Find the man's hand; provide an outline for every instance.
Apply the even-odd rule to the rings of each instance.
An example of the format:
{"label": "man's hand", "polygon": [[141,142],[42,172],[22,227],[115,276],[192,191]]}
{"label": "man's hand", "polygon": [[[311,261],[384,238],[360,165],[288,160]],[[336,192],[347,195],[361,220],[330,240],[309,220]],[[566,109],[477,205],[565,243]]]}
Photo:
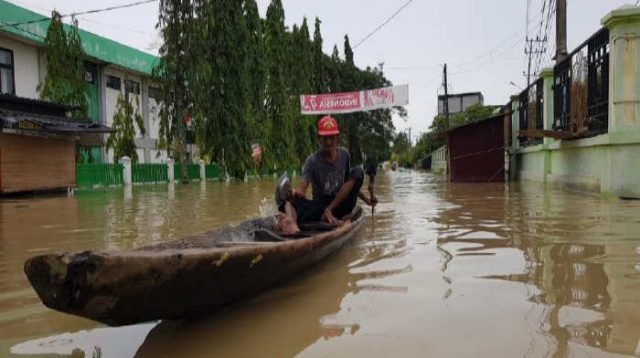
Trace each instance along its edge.
{"label": "man's hand", "polygon": [[359,194],[360,199],[361,199],[368,205],[374,207],[377,205],[378,201],[378,199],[372,193],[369,198],[364,194],[361,191]]}
{"label": "man's hand", "polygon": [[374,207],[378,204],[378,200],[376,196],[375,198],[375,195],[371,195],[371,196],[368,203],[370,206]]}
{"label": "man's hand", "polygon": [[338,225],[342,223],[342,221],[338,220],[333,214],[331,209],[328,206],[324,211],[323,215],[322,216],[322,220],[332,225]]}

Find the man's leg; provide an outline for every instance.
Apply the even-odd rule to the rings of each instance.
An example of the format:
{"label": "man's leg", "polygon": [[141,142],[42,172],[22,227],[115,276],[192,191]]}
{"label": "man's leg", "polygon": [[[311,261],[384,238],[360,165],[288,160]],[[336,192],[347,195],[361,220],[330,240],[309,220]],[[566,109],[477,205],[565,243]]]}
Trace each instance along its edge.
{"label": "man's leg", "polygon": [[333,210],[334,216],[339,219],[351,213],[355,207],[357,202],[358,196],[363,184],[364,178],[364,172],[362,166],[355,166],[351,171],[348,177],[346,182],[340,190],[349,190],[346,198],[343,202],[339,204],[337,208]]}
{"label": "man's leg", "polygon": [[286,202],[282,208],[282,213],[277,216],[278,226],[280,232],[287,234],[291,234],[296,233],[300,231],[299,227],[297,224],[297,214],[295,209],[290,202]]}
{"label": "man's leg", "polygon": [[328,204],[324,204],[319,202],[310,200],[305,198],[294,198],[288,201],[287,201],[285,205],[279,207],[279,211],[284,213],[296,221],[298,225],[304,222],[315,222],[320,221],[324,210]]}

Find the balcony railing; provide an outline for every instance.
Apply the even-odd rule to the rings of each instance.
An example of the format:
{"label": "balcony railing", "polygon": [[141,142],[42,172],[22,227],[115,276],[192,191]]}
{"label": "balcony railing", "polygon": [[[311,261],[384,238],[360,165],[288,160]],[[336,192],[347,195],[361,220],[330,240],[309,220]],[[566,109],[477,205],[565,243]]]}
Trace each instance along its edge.
{"label": "balcony railing", "polygon": [[[544,126],[543,114],[544,110],[543,93],[543,80],[540,78],[526,89],[519,94],[519,106],[518,110],[519,114],[519,122],[521,133],[532,133],[537,130],[539,131],[543,130]],[[521,135],[518,137],[520,146],[526,146],[538,144],[542,142],[542,138],[531,136]]]}
{"label": "balcony railing", "polygon": [[554,114],[553,129],[557,131],[568,132],[574,137],[586,137],[608,132],[608,101],[609,79],[609,32],[606,28],[602,28],[559,63],[554,67]]}

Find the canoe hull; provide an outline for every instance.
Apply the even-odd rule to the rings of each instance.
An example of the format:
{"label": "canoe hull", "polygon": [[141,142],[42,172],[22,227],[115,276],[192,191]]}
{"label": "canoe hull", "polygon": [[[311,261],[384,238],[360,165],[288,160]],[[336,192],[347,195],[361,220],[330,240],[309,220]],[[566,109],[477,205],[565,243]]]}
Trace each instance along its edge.
{"label": "canoe hull", "polygon": [[[178,319],[199,317],[251,296],[280,283],[314,266],[342,247],[354,237],[362,225],[363,218],[359,218],[336,229],[307,238],[280,242],[261,242],[241,241],[227,246],[203,247],[199,245],[159,245],[121,253],[95,252],[66,253],[35,256],[25,262],[25,271],[32,285],[45,305],[53,309],[117,326],[161,319]],[[224,231],[234,233],[233,229],[226,228],[201,235],[193,240],[219,236]],[[190,243],[189,238],[181,243]]]}

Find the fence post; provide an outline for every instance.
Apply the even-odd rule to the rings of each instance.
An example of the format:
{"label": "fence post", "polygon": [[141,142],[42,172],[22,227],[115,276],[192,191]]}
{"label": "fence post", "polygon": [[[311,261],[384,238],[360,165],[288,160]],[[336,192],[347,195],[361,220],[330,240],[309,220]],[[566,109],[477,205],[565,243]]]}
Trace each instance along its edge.
{"label": "fence post", "polygon": [[511,128],[512,142],[510,150],[509,171],[509,180],[513,181],[517,177],[516,168],[517,154],[517,150],[519,147],[519,142],[518,138],[519,134],[520,126],[519,110],[520,104],[519,95],[515,95],[511,97],[512,109],[511,124]]}
{"label": "fence post", "polygon": [[168,158],[166,164],[167,162],[167,170],[168,182],[170,183],[174,183],[174,161],[172,158]]}
{"label": "fence post", "polygon": [[126,185],[131,185],[132,183],[132,176],[131,159],[127,156],[122,156],[124,157],[120,158],[119,163],[123,165],[123,184]]}
{"label": "fence post", "polygon": [[202,159],[200,159],[198,163],[199,163],[199,167],[200,179],[203,181],[207,180],[206,179],[205,161]]}
{"label": "fence post", "polygon": [[519,115],[520,101],[518,95],[513,95],[515,96],[511,96],[512,110],[512,121],[511,126],[512,144],[510,148],[515,149],[519,148],[519,141],[518,139],[520,127],[520,120]]}
{"label": "fence post", "polygon": [[637,50],[640,46],[640,7],[628,6],[613,10],[602,19],[602,24],[609,29],[609,44],[610,48],[609,67],[609,133],[636,131],[640,129],[640,93],[638,89],[640,85],[640,75],[638,71],[640,67],[640,57]]}
{"label": "fence post", "polygon": [[[543,107],[542,112],[543,118],[543,130],[553,130],[554,114],[554,92],[553,88],[554,80],[554,73],[553,68],[544,68],[541,72],[541,77],[543,81]],[[544,137],[543,143],[548,144],[552,143],[554,139],[550,137]]]}

